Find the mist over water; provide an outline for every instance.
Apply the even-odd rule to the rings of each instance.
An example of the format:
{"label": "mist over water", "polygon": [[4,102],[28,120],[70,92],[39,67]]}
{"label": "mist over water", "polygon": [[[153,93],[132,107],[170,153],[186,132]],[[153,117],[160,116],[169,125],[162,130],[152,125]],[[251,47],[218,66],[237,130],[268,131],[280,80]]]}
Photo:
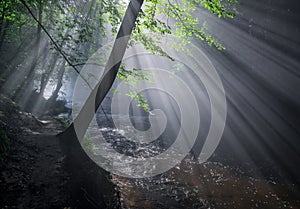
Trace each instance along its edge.
{"label": "mist over water", "polygon": [[[230,208],[230,205],[240,204],[240,208],[254,202],[253,207],[266,201],[275,207],[299,206],[300,180],[300,43],[300,3],[296,0],[240,0],[237,9],[237,16],[233,19],[219,19],[203,8],[197,9],[193,14],[202,23],[198,26],[203,27],[227,48],[222,52],[196,39],[192,39],[192,44],[201,49],[212,63],[219,75],[225,91],[227,110],[225,129],[217,148],[207,162],[201,164],[196,160],[200,154],[211,126],[212,110],[209,94],[203,82],[188,67],[172,72],[188,84],[199,107],[200,122],[198,135],[190,153],[181,163],[161,174],[149,178],[133,179],[121,177],[112,173],[112,181],[116,184],[122,198],[124,207],[163,208],[167,206],[178,208],[183,205],[192,208],[206,208],[220,204],[220,208]],[[28,47],[24,58],[17,56],[14,60],[5,48],[1,52],[1,69],[7,65],[13,68],[1,73],[1,92],[8,95],[17,102],[22,111],[30,111],[37,116],[48,115],[48,109],[55,109],[57,103],[46,103],[55,95],[54,101],[62,100],[59,111],[52,114],[56,116],[63,112],[65,117],[71,118],[70,110],[74,99],[73,95],[77,80],[81,77],[63,59],[50,49],[48,37],[43,32],[39,48],[39,61],[36,67],[36,75],[27,85],[27,89],[14,95],[20,85],[29,75],[30,67],[35,57],[35,47]],[[128,111],[129,119],[133,126],[116,127],[115,121],[121,124],[127,119],[124,115],[113,113],[111,109],[113,93],[109,92],[95,116],[98,129],[91,129],[89,139],[93,144],[89,149],[101,153],[101,149],[113,151],[119,155],[108,156],[112,161],[115,156],[124,155],[132,157],[132,159],[153,157],[163,152],[173,145],[180,129],[182,116],[176,100],[168,93],[152,89],[142,91],[151,110],[160,108],[166,116],[166,128],[158,138],[149,143],[138,142],[131,138],[126,137],[126,133],[135,133],[133,128],[144,132],[151,128],[150,116],[159,118],[161,115],[145,111],[135,100],[131,101]],[[79,55],[74,56],[73,64],[80,63],[75,68],[79,71],[83,71],[85,62],[101,46],[106,44],[106,40],[102,37],[92,44],[96,48],[88,52],[89,46],[87,42],[81,45]],[[127,62],[128,68],[143,64],[155,67],[173,69],[172,61],[164,62],[162,58],[139,59]],[[88,14],[93,4],[81,2],[82,12]],[[72,54],[72,44],[68,43],[62,47],[66,53]],[[124,173],[131,169],[125,163],[116,165],[124,169]],[[97,139],[99,133],[106,140],[100,143]],[[291,204],[278,194],[288,193],[287,198]],[[226,206],[222,205],[226,198],[230,199],[230,204]],[[112,88],[117,88],[121,81],[117,79]],[[98,66],[90,65],[91,70],[99,70]],[[48,84],[42,88],[43,78]],[[171,81],[166,79],[160,82],[166,84]],[[147,172],[151,172],[151,168],[146,166]],[[52,70],[46,79],[48,70]],[[133,176],[137,171],[131,170]],[[121,157],[118,162],[123,162]]]}
{"label": "mist over water", "polygon": [[[300,139],[299,134],[299,113],[300,99],[298,90],[300,86],[298,70],[300,66],[299,54],[300,54],[298,37],[300,33],[299,19],[299,3],[290,1],[265,1],[253,2],[240,1],[238,8],[239,13],[235,19],[218,19],[213,17],[206,11],[199,9],[195,14],[200,20],[205,19],[207,30],[216,36],[225,46],[227,50],[221,53],[199,41],[193,41],[197,46],[203,49],[212,61],[221,77],[226,94],[228,109],[225,131],[218,147],[210,161],[217,161],[241,169],[248,175],[254,175],[260,178],[275,179],[281,182],[299,184]],[[199,92],[199,98],[198,102],[202,103],[201,114],[201,122],[199,136],[191,152],[193,156],[198,156],[200,152],[210,124],[210,110],[208,97],[200,81],[193,81],[189,75],[180,72],[177,74],[190,80],[190,85],[194,92]],[[131,119],[136,128],[148,127],[147,122],[140,119],[144,114],[137,110],[131,110]],[[174,105],[165,106],[166,102],[162,102],[161,97],[153,94],[146,94],[150,102],[160,103],[159,106],[169,109]],[[110,107],[108,104],[105,111],[109,112]],[[101,116],[102,120],[105,125],[105,117]],[[175,122],[173,119],[169,119],[169,123]],[[172,126],[165,130],[170,132]],[[135,105],[131,107],[136,109]],[[168,141],[173,139],[164,139]]]}

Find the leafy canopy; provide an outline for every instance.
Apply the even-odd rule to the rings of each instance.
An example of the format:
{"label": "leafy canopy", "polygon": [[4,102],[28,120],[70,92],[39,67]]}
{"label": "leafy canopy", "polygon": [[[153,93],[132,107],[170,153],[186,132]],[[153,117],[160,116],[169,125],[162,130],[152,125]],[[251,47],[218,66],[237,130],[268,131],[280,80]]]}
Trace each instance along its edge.
{"label": "leafy canopy", "polygon": [[[54,0],[50,1],[42,0],[24,0],[30,7],[36,16],[41,3],[43,6],[43,19],[42,23],[51,35],[62,52],[76,67],[80,68],[92,54],[94,54],[101,46],[101,39],[106,36],[110,36],[117,33],[119,27],[128,4],[125,0],[92,0],[88,1],[84,0],[73,1],[65,0]],[[183,51],[192,39],[198,39],[218,50],[223,50],[226,48],[209,33],[206,27],[202,24],[204,20],[199,20],[196,14],[206,9],[218,18],[233,18],[235,15],[235,6],[238,0],[144,0],[144,4],[142,10],[137,18],[136,25],[131,35],[130,45],[141,43],[150,53],[161,55],[173,60],[160,46],[160,38],[165,35],[171,34],[181,39],[181,43],[175,46],[178,49]],[[6,42],[15,43],[16,47],[25,45],[23,43],[32,41],[30,37],[35,36],[37,24],[27,12],[20,0],[2,0],[0,3],[0,20],[2,31],[6,31]],[[122,66],[117,77],[125,81],[131,88],[130,97],[141,100],[140,106],[147,108],[143,105],[146,100],[141,94],[137,95],[134,85],[143,80],[151,80],[149,75],[144,74],[140,69],[126,69],[126,66]],[[5,25],[9,25],[8,29],[4,29]],[[51,48],[54,49],[53,43],[50,43]],[[26,52],[21,56],[26,57]],[[29,43],[24,46],[30,46]]]}
{"label": "leafy canopy", "polygon": [[[235,6],[238,3],[237,0],[183,0],[179,2],[175,0],[145,0],[145,4],[142,11],[138,17],[134,31],[132,32],[130,44],[142,43],[147,50],[152,53],[167,57],[172,60],[170,56],[164,52],[159,43],[159,38],[167,34],[171,34],[177,37],[181,40],[181,43],[176,43],[176,48],[180,50],[185,50],[186,45],[189,44],[192,38],[196,38],[219,50],[225,50],[225,47],[220,43],[211,35],[207,31],[205,25],[200,26],[200,21],[193,14],[201,7],[208,10],[219,18],[234,18],[235,16],[234,12],[236,11]],[[125,81],[125,83],[130,84],[131,82],[131,91],[126,95],[138,101],[138,106],[142,107],[145,111],[149,111],[149,107],[146,98],[134,88],[134,84],[141,80],[150,80],[148,75],[143,75],[141,72],[137,73],[137,69],[126,70],[124,66],[121,68],[117,77]],[[123,15],[124,9],[122,6],[114,7],[115,4],[110,3],[108,8],[109,20],[111,20],[112,32],[115,33]]]}

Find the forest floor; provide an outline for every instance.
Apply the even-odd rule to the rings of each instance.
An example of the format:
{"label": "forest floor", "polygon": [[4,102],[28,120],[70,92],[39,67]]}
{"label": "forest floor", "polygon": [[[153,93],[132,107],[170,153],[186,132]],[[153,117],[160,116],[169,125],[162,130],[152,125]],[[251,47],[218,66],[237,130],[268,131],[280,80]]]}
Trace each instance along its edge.
{"label": "forest floor", "polygon": [[43,208],[59,209],[84,208],[113,208],[117,207],[114,186],[109,178],[109,174],[95,166],[86,159],[81,162],[75,162],[75,167],[70,167],[69,161],[67,155],[57,134],[61,133],[67,126],[61,120],[48,116],[38,118],[31,114],[20,111],[17,105],[11,100],[0,94],[0,209],[13,208],[23,209],[32,208],[36,209]]}
{"label": "forest floor", "polygon": [[[29,114],[14,111],[9,113],[9,122],[5,120],[5,116],[2,114],[1,122],[2,126],[6,129],[9,140],[11,140],[9,148],[7,151],[6,156],[2,156],[0,167],[0,208],[67,208],[70,203],[70,195],[68,183],[71,175],[64,168],[64,156],[60,148],[58,139],[55,135],[64,129],[63,124],[57,120],[49,118],[45,118],[44,120],[40,120]],[[22,127],[11,130],[7,130],[10,125],[6,122],[19,124],[23,123]],[[8,112],[6,110],[4,114]]]}

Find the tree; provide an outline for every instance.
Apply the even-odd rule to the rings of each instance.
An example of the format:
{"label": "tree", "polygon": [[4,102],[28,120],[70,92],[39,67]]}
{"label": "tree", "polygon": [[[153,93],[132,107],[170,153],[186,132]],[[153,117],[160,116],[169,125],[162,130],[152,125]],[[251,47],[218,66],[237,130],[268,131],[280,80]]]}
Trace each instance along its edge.
{"label": "tree", "polygon": [[[179,2],[172,0],[133,0],[127,5],[125,1],[117,0],[94,0],[88,1],[82,0],[76,1],[58,0],[50,1],[36,0],[30,1],[22,0],[18,1],[12,0],[5,0],[0,2],[0,9],[1,13],[0,20],[0,46],[1,54],[5,54],[4,47],[9,45],[9,40],[16,40],[17,45],[11,48],[18,53],[18,61],[10,64],[4,68],[4,78],[13,71],[26,77],[19,91],[32,90],[31,82],[38,83],[41,97],[50,79],[57,80],[56,87],[50,100],[55,100],[61,87],[65,69],[67,64],[77,72],[91,55],[101,46],[100,38],[110,33],[117,34],[116,39],[124,37],[123,43],[115,42],[108,61],[109,64],[115,60],[121,60],[128,44],[142,43],[146,49],[153,53],[172,59],[160,46],[158,41],[153,38],[169,34],[173,34],[182,39],[180,46],[183,50],[187,43],[193,38],[199,39],[219,50],[225,50],[224,46],[220,43],[203,27],[199,26],[201,22],[192,16],[199,6],[205,8],[220,18],[225,17],[234,18],[234,5],[237,0],[183,0]],[[129,75],[141,76],[135,69],[128,71],[119,62],[110,69],[107,64],[104,72],[107,72],[89,97],[88,102],[94,102],[96,112],[117,76],[121,79],[128,79]],[[59,136],[71,163],[70,165],[76,172],[78,167],[92,163],[82,149],[77,138],[84,137],[76,135],[73,123]],[[94,115],[87,113],[90,106],[84,105],[75,121],[90,121]],[[30,63],[20,64],[29,56],[26,50],[18,50],[26,47],[25,46],[37,49],[32,51],[33,58]],[[50,49],[40,49],[41,42],[47,42],[46,46],[50,44]],[[136,95],[133,91],[132,96],[145,103],[141,95]],[[84,132],[89,124],[84,122],[79,128]],[[12,59],[16,55],[11,53],[5,61]],[[26,65],[30,73],[27,75],[23,72]],[[111,31],[107,31],[105,26],[110,25]],[[35,41],[29,38],[35,33]],[[8,32],[19,30],[19,34]]]}
{"label": "tree", "polygon": [[[182,47],[188,42],[191,37],[195,37],[201,40],[206,41],[208,45],[216,47],[219,50],[223,50],[226,48],[217,41],[202,28],[198,28],[198,20],[194,18],[191,13],[199,6],[202,6],[218,16],[219,18],[224,17],[234,18],[234,13],[227,11],[231,3],[236,3],[236,0],[226,0],[222,1],[218,0],[191,0],[193,1],[184,0],[180,3],[173,3],[169,0],[165,1],[166,0],[146,0],[145,10],[142,10],[143,0],[131,0],[128,6],[116,38],[126,37],[121,44],[115,42],[104,72],[105,75],[92,92],[90,96],[87,100],[87,103],[95,102],[95,112],[96,112],[105,96],[111,87],[116,77],[121,64],[121,62],[119,62],[110,69],[107,69],[109,65],[114,60],[121,60],[125,52],[129,40],[129,36],[132,35],[132,42],[141,41],[145,47],[147,49],[153,53],[159,54],[163,56],[168,56],[150,36],[146,32],[156,33],[162,35],[168,33],[172,33],[172,27],[158,18],[156,14],[165,14],[167,18],[172,18],[176,21],[173,25],[176,35],[183,38]],[[87,114],[89,106],[84,105],[81,111],[75,119],[75,124],[78,121],[91,121],[93,115]],[[112,15],[112,20],[113,32],[118,22],[119,13],[115,11],[111,3],[104,1],[102,3],[108,5],[110,11],[112,12],[108,15]],[[72,123],[66,131],[60,135],[64,139],[72,139],[77,138],[74,128],[74,123]],[[89,124],[80,124],[79,129],[86,130]],[[96,94],[96,100],[93,102],[93,95]],[[79,138],[84,136],[78,136]]]}
{"label": "tree", "polygon": [[[104,25],[109,23],[112,33],[117,33],[117,38],[128,36],[122,46],[114,45],[108,63],[115,59],[121,60],[126,49],[127,44],[135,44],[139,42],[152,53],[167,57],[173,59],[160,48],[159,43],[154,37],[162,36],[166,34],[173,34],[181,38],[182,42],[179,46],[183,49],[192,38],[200,39],[219,50],[224,50],[225,47],[209,34],[205,27],[199,27],[200,23],[198,19],[194,18],[193,14],[198,7],[202,7],[215,14],[218,18],[225,17],[234,18],[234,6],[238,0],[183,0],[179,1],[165,0],[131,0],[127,7],[126,1],[93,0],[89,2],[83,1],[51,1],[51,2],[40,0],[31,1],[31,5],[36,9],[37,13],[32,12],[27,1],[23,0],[19,1],[7,0],[0,2],[0,8],[2,12],[0,19],[1,27],[1,45],[5,44],[4,40],[12,38],[12,34],[6,33],[10,27],[20,29],[26,25],[28,21],[28,17],[24,16],[24,12],[19,12],[21,5],[23,6],[22,10],[27,9],[29,14],[33,17],[35,22],[29,21],[28,26],[33,30],[36,37],[31,46],[33,47],[32,60],[27,64],[29,71],[28,75],[24,74],[26,79],[19,85],[19,89],[15,94],[16,98],[24,91],[32,90],[32,84],[34,80],[40,79],[39,89],[41,97],[45,89],[58,63],[63,59],[77,72],[78,72],[89,56],[95,52],[100,46],[99,35],[105,36],[107,33]],[[124,70],[119,71],[121,61],[111,69],[104,69],[108,72],[93,92],[97,95],[95,103],[95,112],[104,98],[116,77],[122,79],[126,79],[133,75],[139,76],[132,71]],[[44,53],[39,56],[40,47],[42,39],[45,39],[42,29],[50,39],[50,44],[52,52],[50,58],[43,58]],[[144,97],[136,92],[132,91],[130,95],[140,101],[145,103]],[[81,117],[87,118],[85,114],[84,107],[81,114],[74,120],[80,120]],[[48,70],[40,69],[44,67],[47,62],[51,63]],[[21,39],[23,32],[21,31],[19,48],[25,41]],[[44,72],[39,78],[36,72],[39,69]],[[73,129],[71,124],[68,130],[64,134]],[[16,69],[18,64],[12,65]],[[88,2],[90,7],[85,7]],[[58,82],[58,88],[62,82]],[[121,23],[120,30],[117,29]],[[87,128],[82,125],[82,129]],[[56,56],[59,52],[60,57]],[[143,108],[147,109],[146,104]],[[87,117],[91,119],[91,115]]]}
{"label": "tree", "polygon": [[[124,38],[122,42],[115,42],[105,68],[103,77],[92,91],[82,108],[80,112],[74,120],[74,121],[64,132],[59,135],[63,146],[70,157],[70,161],[71,167],[77,167],[80,162],[86,162],[90,160],[86,154],[82,149],[78,139],[76,138],[82,139],[87,128],[95,113],[99,107],[102,101],[111,87],[118,74],[118,71],[121,65],[121,61],[116,64],[111,68],[107,67],[116,60],[122,60],[122,59],[131,36],[131,41],[140,41],[144,44],[145,48],[154,53],[169,57],[152,39],[146,32],[147,31],[154,32],[162,35],[166,33],[171,33],[171,27],[167,24],[158,19],[155,15],[157,11],[161,12],[170,11],[167,15],[168,17],[172,17],[179,22],[175,22],[176,32],[178,36],[183,37],[182,47],[188,42],[188,38],[195,37],[205,41],[210,45],[215,46],[218,50],[222,50],[225,48],[211,36],[205,32],[203,28],[197,28],[197,21],[193,19],[191,14],[186,12],[191,12],[195,10],[196,6],[200,4],[220,17],[225,16],[232,18],[234,15],[226,10],[224,6],[220,5],[220,1],[182,1],[187,6],[183,7],[178,4],[171,4],[170,1],[160,1],[152,0],[144,1],[151,4],[146,5],[144,10],[142,10],[143,0],[131,0],[128,6],[117,34],[116,39]],[[91,114],[89,104],[95,102],[95,110]],[[75,125],[77,130],[75,133]],[[114,19],[113,21],[118,21]]]}
{"label": "tree", "polygon": [[[118,62],[112,69],[107,69],[110,64],[114,62],[114,60],[121,60],[124,55],[129,39],[130,35],[132,31],[135,26],[135,22],[141,10],[143,0],[132,0],[129,4],[117,35],[117,39],[125,36],[125,41],[121,42],[115,42],[111,53],[109,57],[107,66],[106,64],[105,75],[102,80],[98,84],[96,88],[92,90],[91,94],[87,100],[87,104],[92,101],[95,102],[95,113],[100,105],[113,83],[115,79],[119,68],[122,62]],[[66,149],[66,152],[70,154],[70,151],[73,152],[72,157],[72,161],[77,162],[82,161],[83,159],[87,160],[89,158],[87,156],[81,148],[75,131],[74,122],[59,136],[61,139],[63,145]],[[90,106],[84,105],[81,111],[78,115],[74,120],[82,121],[87,119],[90,121],[94,115],[88,114]],[[81,130],[85,130],[88,128],[89,122],[81,125]],[[96,95],[96,100],[94,101],[94,95]],[[83,137],[82,135],[78,137]]]}

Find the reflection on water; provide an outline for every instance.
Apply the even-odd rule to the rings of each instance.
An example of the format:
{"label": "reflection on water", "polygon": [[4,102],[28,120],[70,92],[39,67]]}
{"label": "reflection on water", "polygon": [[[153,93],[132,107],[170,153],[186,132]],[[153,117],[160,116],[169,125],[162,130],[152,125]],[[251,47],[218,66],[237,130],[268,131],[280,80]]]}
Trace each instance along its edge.
{"label": "reflection on water", "polygon": [[201,165],[193,160],[185,159],[181,164],[161,175],[155,177],[143,179],[132,179],[124,178],[119,176],[113,175],[113,181],[117,186],[120,193],[123,208],[217,208],[300,208],[300,194],[298,188],[293,185],[285,185],[279,184],[274,181],[269,181],[262,179],[257,179],[244,175],[239,171],[215,162],[207,162]]}
{"label": "reflection on water", "polygon": [[[227,166],[217,162],[207,162],[203,164],[199,164],[189,156],[184,159],[181,164],[177,166],[165,173],[154,177],[139,179],[127,178],[112,174],[112,181],[116,184],[118,192],[120,193],[120,200],[123,208],[161,208],[226,208],[300,208],[300,195],[299,188],[295,185],[288,185],[279,183],[275,180],[265,179],[257,177],[255,173],[252,175],[246,174],[240,169]],[[112,128],[102,128],[101,131],[106,141],[106,150],[113,149],[121,153],[135,157],[145,157],[155,155],[162,151],[159,145],[154,143],[150,146],[146,146],[134,143],[129,140],[122,137],[124,130],[119,130]],[[94,140],[93,150],[95,155],[102,144],[98,144]],[[96,136],[99,132],[95,130],[93,138],[96,139]],[[111,155],[111,161],[117,155]],[[126,173],[128,168],[123,166]]]}

